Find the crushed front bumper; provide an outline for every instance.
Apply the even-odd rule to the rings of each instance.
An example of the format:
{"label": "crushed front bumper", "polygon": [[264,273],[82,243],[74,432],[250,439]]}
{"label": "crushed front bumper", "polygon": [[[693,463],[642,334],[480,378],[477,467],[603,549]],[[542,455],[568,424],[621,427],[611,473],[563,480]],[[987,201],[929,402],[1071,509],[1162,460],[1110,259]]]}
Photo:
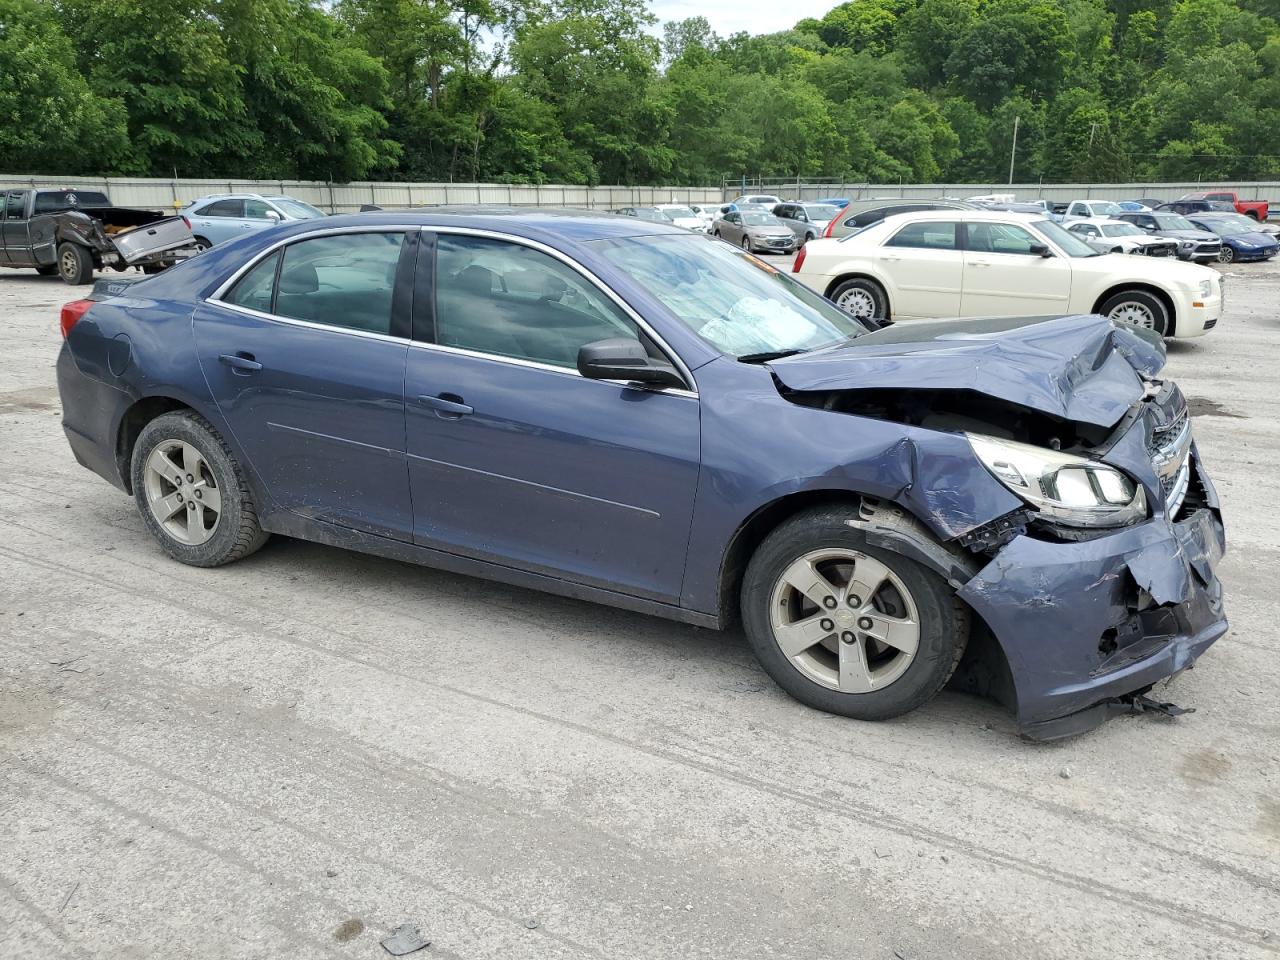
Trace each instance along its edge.
{"label": "crushed front bumper", "polygon": [[1007,545],[958,592],[985,621],[1004,652],[1013,678],[1019,732],[1032,739],[1053,739],[1078,733],[1100,724],[1116,710],[1118,698],[1146,691],[1153,684],[1187,669],[1228,627],[1215,567],[1225,551],[1225,535],[1215,490],[1195,457],[1192,462],[1201,493],[1200,504],[1172,523],[1165,515],[1106,536],[1067,544],[1020,536]]}

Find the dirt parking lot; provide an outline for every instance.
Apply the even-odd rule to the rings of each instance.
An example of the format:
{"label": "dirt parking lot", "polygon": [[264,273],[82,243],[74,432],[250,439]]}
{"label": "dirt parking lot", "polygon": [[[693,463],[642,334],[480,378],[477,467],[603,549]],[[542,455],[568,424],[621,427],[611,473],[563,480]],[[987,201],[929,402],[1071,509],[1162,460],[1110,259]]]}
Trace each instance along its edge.
{"label": "dirt parking lot", "polygon": [[0,910],[0,958],[380,958],[379,940],[400,923],[414,923],[433,944],[418,957],[518,958],[941,958],[1247,958],[1280,956],[1280,605],[1276,451],[1280,451],[1280,264],[1229,268],[1227,317],[1208,337],[1171,346],[1169,370],[1193,400],[1197,437],[1225,505],[1231,549],[1221,569],[1233,628],[1196,666],[1156,694],[1197,711],[1174,722],[1133,716],[1058,745],[1022,743],[996,705],[949,692],[908,718],[876,725],[825,716],[790,701],[756,667],[744,639],[280,538],[245,562],[212,571],[169,562],[147,535],[131,501],[74,462],[61,432],[53,363],[59,344],[55,306],[76,294],[58,280],[0,270]]}

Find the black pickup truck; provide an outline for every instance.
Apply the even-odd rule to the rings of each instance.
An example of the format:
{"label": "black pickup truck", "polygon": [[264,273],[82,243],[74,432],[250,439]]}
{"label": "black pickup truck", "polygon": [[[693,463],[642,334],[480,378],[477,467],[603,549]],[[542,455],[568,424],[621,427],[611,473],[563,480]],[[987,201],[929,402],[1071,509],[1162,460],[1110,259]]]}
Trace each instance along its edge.
{"label": "black pickup truck", "polygon": [[175,259],[195,252],[194,238],[182,218],[148,210],[114,207],[102,191],[10,189],[3,194],[3,208],[0,212],[0,267],[33,268],[42,275],[59,275],[69,284],[91,283],[93,270],[107,268],[122,270],[135,265],[150,274],[172,264]]}

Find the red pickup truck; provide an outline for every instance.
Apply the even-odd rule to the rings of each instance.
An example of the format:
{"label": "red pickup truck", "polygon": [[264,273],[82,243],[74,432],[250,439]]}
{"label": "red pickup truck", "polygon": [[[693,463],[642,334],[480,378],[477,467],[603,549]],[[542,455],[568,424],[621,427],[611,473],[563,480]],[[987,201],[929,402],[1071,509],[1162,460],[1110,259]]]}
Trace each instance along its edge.
{"label": "red pickup truck", "polygon": [[1250,217],[1260,222],[1267,222],[1269,215],[1269,202],[1264,200],[1241,200],[1236,192],[1222,191],[1209,191],[1188,194],[1179,199],[1192,200],[1226,201],[1233,204],[1237,212]]}

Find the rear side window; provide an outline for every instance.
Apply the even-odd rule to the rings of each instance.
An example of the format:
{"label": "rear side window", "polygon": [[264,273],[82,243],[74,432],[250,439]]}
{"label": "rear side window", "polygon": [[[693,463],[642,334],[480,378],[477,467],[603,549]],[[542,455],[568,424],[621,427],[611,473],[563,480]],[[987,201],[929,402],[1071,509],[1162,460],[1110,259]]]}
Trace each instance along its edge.
{"label": "rear side window", "polygon": [[436,342],[442,345],[573,369],[581,346],[595,341],[623,337],[639,339],[634,323],[596,287],[564,263],[540,251],[507,241],[441,234],[438,239],[436,277]]}
{"label": "rear side window", "polygon": [[861,228],[881,221],[890,215],[936,209],[933,204],[901,204],[863,211],[845,221],[846,225]]}
{"label": "rear side window", "polygon": [[198,215],[208,217],[217,217],[240,218],[244,217],[244,201],[237,199],[225,199],[216,201],[196,211]]}
{"label": "rear side window", "polygon": [[941,250],[957,250],[956,235],[957,224],[953,222],[922,222],[905,225],[886,242],[885,246]]}
{"label": "rear side window", "polygon": [[23,219],[25,211],[25,203],[26,191],[12,191],[8,193],[5,208],[5,214],[7,219]]}
{"label": "rear side window", "polygon": [[393,290],[404,234],[397,232],[345,234],[320,237],[300,241],[285,248],[277,282],[273,314],[335,327],[384,334],[390,333]]}
{"label": "rear side window", "polygon": [[277,268],[282,254],[278,251],[259,263],[241,278],[224,299],[227,303],[265,313],[272,312],[272,305]]}

